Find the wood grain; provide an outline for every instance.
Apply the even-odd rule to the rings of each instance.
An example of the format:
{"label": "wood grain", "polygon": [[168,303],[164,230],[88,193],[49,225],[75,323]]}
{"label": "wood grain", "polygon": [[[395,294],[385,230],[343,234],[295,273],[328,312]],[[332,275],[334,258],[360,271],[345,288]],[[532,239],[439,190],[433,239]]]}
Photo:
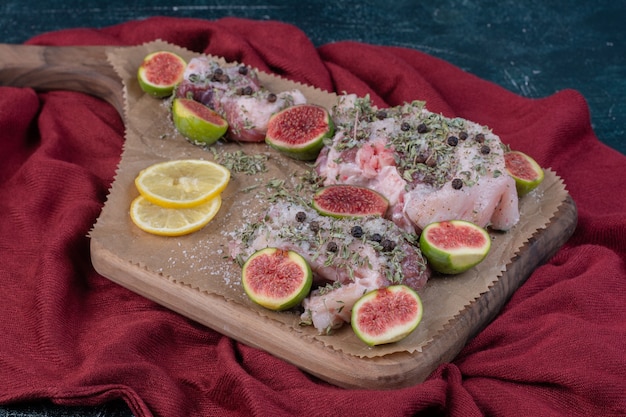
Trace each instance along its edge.
{"label": "wood grain", "polygon": [[40,91],[59,90],[68,90],[86,93],[101,98],[115,107],[119,114],[123,116],[123,103],[122,84],[119,78],[107,61],[106,55],[108,48],[103,46],[73,47],[60,47],[0,44],[0,85],[20,87],[29,87]]}
{"label": "wood grain", "polygon": [[383,389],[394,389],[413,385],[423,381],[442,363],[451,361],[460,351],[466,343],[495,317],[514,292],[522,285],[536,267],[548,260],[567,241],[574,231],[577,223],[577,208],[570,196],[563,202],[547,228],[538,231],[519,252],[502,276],[489,291],[484,293],[458,314],[440,334],[419,354],[400,353],[373,358],[361,358],[343,354],[318,342],[298,336],[291,328],[271,322],[243,305],[228,301],[219,295],[205,293],[167,279],[161,275],[130,263],[104,247],[94,238],[91,242],[92,261],[98,273],[137,293],[219,332],[244,343],[267,351],[330,383],[346,388]]}

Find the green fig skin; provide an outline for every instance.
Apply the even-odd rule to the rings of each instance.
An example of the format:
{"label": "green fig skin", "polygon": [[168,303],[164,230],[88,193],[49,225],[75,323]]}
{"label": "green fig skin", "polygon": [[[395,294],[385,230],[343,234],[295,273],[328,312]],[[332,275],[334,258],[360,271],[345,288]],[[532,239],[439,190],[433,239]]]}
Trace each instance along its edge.
{"label": "green fig skin", "polygon": [[324,140],[333,136],[334,132],[334,123],[328,111],[323,107],[311,104],[302,104],[288,107],[272,115],[269,120],[265,141],[272,148],[293,159],[304,161],[312,161],[316,159],[324,145]]}
{"label": "green fig skin", "polygon": [[[484,260],[491,248],[491,238],[485,229],[468,221],[458,220],[449,221],[435,222],[428,225],[423,229],[419,240],[420,248],[430,266],[437,272],[448,275],[454,275],[462,273],[474,267]],[[459,242],[458,247],[448,249],[442,246],[447,242],[454,242]],[[438,239],[446,242],[439,244],[433,240],[435,231],[443,234]],[[467,243],[471,238],[472,244]]]}
{"label": "green fig skin", "polygon": [[174,98],[172,105],[172,119],[177,130],[191,142],[197,145],[207,146],[216,143],[227,131],[229,126],[226,120],[213,110],[202,104],[191,99],[183,98]]}
{"label": "green fig skin", "polygon": [[523,197],[538,187],[544,179],[544,172],[540,165],[531,157],[528,155],[519,151],[510,151],[505,154],[505,162],[507,171],[511,177],[515,180],[516,188],[519,197]]}
{"label": "green fig skin", "polygon": [[180,83],[183,79],[186,64],[185,60],[176,54],[166,51],[158,51],[147,55],[139,66],[137,73],[137,78],[140,88],[146,93],[151,95],[156,98],[162,98],[170,96],[173,92],[176,85]]}
{"label": "green fig skin", "polygon": [[300,304],[309,293],[312,286],[312,270],[304,258],[296,252],[269,247],[260,250],[251,255],[242,267],[242,284],[244,291],[252,301],[261,306],[274,311],[281,311],[290,309]]}
{"label": "green fig skin", "polygon": [[406,337],[416,329],[421,321],[423,313],[423,306],[419,295],[406,285],[394,285],[369,292],[364,295],[354,304],[351,314],[351,325],[356,336],[369,346],[374,346],[398,342]]}

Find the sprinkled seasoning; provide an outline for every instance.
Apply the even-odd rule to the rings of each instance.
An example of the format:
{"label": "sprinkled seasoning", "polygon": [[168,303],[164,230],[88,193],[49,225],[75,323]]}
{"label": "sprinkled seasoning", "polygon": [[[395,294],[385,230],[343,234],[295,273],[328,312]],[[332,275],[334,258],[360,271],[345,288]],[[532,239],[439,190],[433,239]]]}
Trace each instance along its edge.
{"label": "sprinkled seasoning", "polygon": [[[454,146],[446,143],[451,131],[461,128],[464,122],[460,119],[448,119],[440,115],[423,112],[425,102],[416,101],[384,110],[385,118],[393,118],[399,129],[388,138],[388,146],[393,148],[399,174],[410,186],[420,183],[425,183],[439,187],[451,179],[451,173],[456,163],[454,156]],[[338,127],[350,135],[345,135],[332,145],[340,152],[356,147],[362,147],[362,140],[370,137],[372,128],[371,121],[379,119],[381,111],[372,108],[368,98],[356,99],[354,108],[350,108],[343,113],[341,119],[350,121]],[[403,119],[417,117],[417,129],[412,129],[410,123]]]}
{"label": "sprinkled seasoning", "polygon": [[297,196],[294,194],[286,190],[285,185],[285,180],[273,179],[267,183],[267,186],[273,193],[267,196],[266,197],[269,202],[277,202],[282,200],[289,201],[293,201],[297,200]]}
{"label": "sprinkled seasoning", "polygon": [[463,186],[463,180],[460,179],[460,178],[456,178],[452,180],[451,185],[453,189],[458,190],[462,188]]}
{"label": "sprinkled seasoning", "polygon": [[336,289],[341,288],[342,284],[338,281],[336,281],[332,283],[328,283],[322,287],[319,287],[318,290],[320,294],[321,295],[326,294],[331,291]]}
{"label": "sprinkled seasoning", "polygon": [[[237,68],[237,71],[230,71],[230,68],[228,69],[223,68],[219,62],[215,60],[209,60],[204,67],[199,73],[190,74],[187,79],[202,91],[202,87],[206,87],[208,83],[215,82],[219,83],[230,84],[229,87],[239,84],[242,81],[247,82],[246,78],[251,77],[253,80],[256,76],[256,73],[252,70],[245,66],[241,66]],[[193,95],[193,91],[189,92]]]}
{"label": "sprinkled seasoning", "polygon": [[436,153],[431,153],[425,161],[424,164],[430,168],[436,167],[435,166],[437,165],[437,161],[438,159]]}
{"label": "sprinkled seasoning", "polygon": [[217,162],[229,169],[230,171],[238,173],[244,173],[248,175],[253,175],[267,171],[266,161],[270,158],[264,154],[259,154],[249,155],[240,150],[232,152],[218,152],[214,146],[209,148]]}
{"label": "sprinkled seasoning", "polygon": [[[257,249],[258,244],[265,246],[270,242],[289,242],[299,248],[300,252],[313,264],[331,267],[344,276],[355,280],[355,271],[361,269],[359,276],[374,268],[370,260],[373,250],[377,259],[375,273],[380,274],[392,282],[401,283],[404,277],[402,261],[406,256],[407,243],[415,247],[417,240],[411,240],[391,222],[375,216],[371,219],[356,219],[334,218],[320,215],[304,203],[292,203],[287,200],[281,199],[273,205],[274,209],[270,209],[263,220],[255,224],[245,224],[243,232],[239,232],[238,237],[244,250],[243,260]],[[420,270],[425,271],[427,266],[419,251],[416,249],[417,259]],[[305,212],[306,218],[302,223],[296,218],[299,212]],[[406,240],[404,247],[396,242]],[[365,240],[363,236],[374,237]],[[390,236],[382,238],[383,233]],[[373,232],[380,229],[382,233]]]}
{"label": "sprinkled seasoning", "polygon": [[[343,133],[327,143],[340,156],[335,160],[338,164],[342,162],[344,152],[362,147],[372,137],[384,136],[387,142],[385,146],[392,149],[396,167],[401,177],[406,181],[405,190],[409,192],[421,184],[439,188],[459,177],[462,187],[472,187],[481,175],[485,175],[493,161],[490,154],[494,153],[490,145],[491,139],[487,139],[486,132],[477,131],[477,127],[460,118],[449,118],[427,111],[424,102],[417,101],[386,109],[382,110],[373,108],[368,97],[355,99],[353,106],[339,107],[335,112],[340,121],[337,126],[337,131]],[[465,164],[468,155],[480,155],[478,159],[474,158],[467,175],[460,175],[458,171],[461,163]]]}

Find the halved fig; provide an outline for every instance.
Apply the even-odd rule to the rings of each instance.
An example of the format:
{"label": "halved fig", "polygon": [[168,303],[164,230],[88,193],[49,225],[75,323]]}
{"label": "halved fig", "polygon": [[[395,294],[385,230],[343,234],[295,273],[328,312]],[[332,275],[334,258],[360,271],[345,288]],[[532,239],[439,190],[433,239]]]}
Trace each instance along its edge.
{"label": "halved fig", "polygon": [[544,176],[544,172],[540,165],[531,157],[519,151],[509,151],[504,154],[506,168],[508,172],[515,180],[518,196],[521,197],[538,187],[543,180]]}
{"label": "halved fig", "polygon": [[371,189],[364,187],[346,184],[336,184],[320,188],[313,196],[312,205],[320,214],[339,218],[346,217],[362,217],[372,215],[384,216],[388,209],[389,205],[389,201],[381,194]]}
{"label": "halved fig", "polygon": [[140,87],[145,92],[159,98],[171,95],[176,85],[180,83],[183,79],[185,69],[187,64],[185,60],[176,54],[168,51],[159,51],[147,55],[142,62],[138,69],[137,76]]}
{"label": "halved fig", "polygon": [[307,161],[316,159],[324,144],[324,139],[332,136],[334,132],[334,124],[328,111],[321,106],[310,104],[302,104],[288,107],[272,115],[269,120],[265,140],[267,144],[281,152],[295,159]]}
{"label": "halved fig", "polygon": [[172,109],[172,116],[174,124],[177,130],[191,142],[198,145],[210,145],[214,143],[225,134],[229,126],[226,120],[216,112],[210,108],[194,100],[185,98],[177,98],[173,100]]}
{"label": "halved fig", "polygon": [[458,274],[464,272],[482,262],[489,252],[491,244],[490,236],[485,229],[473,223],[462,220],[452,220],[431,223],[424,228],[419,238],[420,249],[433,269],[438,272],[445,274]]}
{"label": "halved fig", "polygon": [[310,291],[312,284],[312,270],[304,258],[296,252],[271,247],[257,251],[248,258],[242,267],[242,285],[245,292],[252,301],[266,308],[277,311],[289,309],[299,305]]}
{"label": "halved fig", "polygon": [[372,346],[396,342],[404,338],[416,329],[422,319],[423,309],[421,299],[415,291],[404,285],[393,285],[388,287],[369,292],[364,295],[354,304],[351,314],[351,325],[356,335],[365,343]]}

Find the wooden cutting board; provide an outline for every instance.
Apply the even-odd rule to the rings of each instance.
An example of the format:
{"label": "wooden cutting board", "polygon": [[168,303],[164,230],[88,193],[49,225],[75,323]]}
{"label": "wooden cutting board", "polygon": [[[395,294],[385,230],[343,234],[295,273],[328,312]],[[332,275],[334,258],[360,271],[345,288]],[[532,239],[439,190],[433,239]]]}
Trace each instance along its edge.
{"label": "wooden cutting board", "polygon": [[[193,284],[186,277],[188,265],[165,271],[153,266],[150,259],[129,258],[123,243],[105,238],[106,232],[92,235],[91,247],[93,267],[103,276],[170,309],[244,343],[267,351],[326,381],[347,388],[387,389],[403,387],[421,382],[441,363],[451,361],[468,341],[494,318],[513,293],[530,275],[535,268],[545,262],[566,242],[576,227],[577,207],[554,172],[548,171],[541,192],[549,195],[552,190],[558,190],[560,198],[546,209],[537,211],[546,218],[546,223],[532,232],[524,242],[498,255],[502,261],[502,270],[488,279],[489,286],[470,297],[448,300],[454,308],[436,323],[435,328],[419,332],[400,349],[353,351],[349,333],[342,333],[347,343],[343,344],[330,336],[321,336],[300,328],[284,316],[273,316],[240,299]],[[157,241],[136,234],[128,222],[127,213],[114,204],[119,199],[124,205],[132,195],[128,180],[142,163],[175,156],[169,148],[161,149],[157,156],[149,146],[143,149],[145,139],[137,125],[134,109],[145,103],[133,101],[136,90],[131,76],[120,75],[120,67],[113,68],[111,57],[123,55],[131,72],[138,65],[136,60],[153,50],[168,49],[190,56],[190,52],[159,42],[138,47],[44,47],[0,44],[0,84],[44,90],[59,89],[79,91],[102,98],[118,110],[127,124],[127,142],[116,180],[100,219],[103,230],[114,222],[121,241],[132,245],[169,245],[172,241]],[[423,296],[426,308],[424,315],[434,314],[441,297],[438,289],[456,281],[433,280]],[[323,102],[326,95],[314,90],[313,95]],[[474,273],[479,277],[482,271],[478,269]],[[231,198],[236,201],[236,188]],[[269,75],[268,82],[277,81]],[[533,203],[526,203],[533,210]]]}

